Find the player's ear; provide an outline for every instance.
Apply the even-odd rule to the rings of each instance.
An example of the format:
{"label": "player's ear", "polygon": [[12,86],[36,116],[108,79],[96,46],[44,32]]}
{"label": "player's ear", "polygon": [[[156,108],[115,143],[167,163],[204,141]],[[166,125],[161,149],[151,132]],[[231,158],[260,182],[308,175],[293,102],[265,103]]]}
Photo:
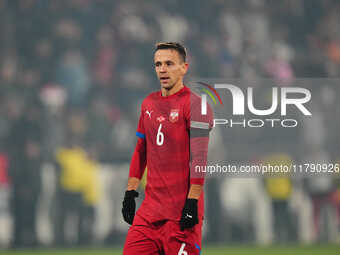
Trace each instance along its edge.
{"label": "player's ear", "polygon": [[183,74],[183,75],[187,73],[189,66],[190,65],[186,62],[183,62],[182,66]]}

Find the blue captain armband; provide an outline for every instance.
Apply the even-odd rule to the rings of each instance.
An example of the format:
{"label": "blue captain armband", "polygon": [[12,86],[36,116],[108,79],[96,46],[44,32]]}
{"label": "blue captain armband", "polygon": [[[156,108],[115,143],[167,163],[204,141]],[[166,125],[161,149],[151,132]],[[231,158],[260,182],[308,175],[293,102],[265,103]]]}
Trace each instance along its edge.
{"label": "blue captain armband", "polygon": [[136,132],[136,136],[140,138],[145,139],[145,134],[139,133],[141,132]]}

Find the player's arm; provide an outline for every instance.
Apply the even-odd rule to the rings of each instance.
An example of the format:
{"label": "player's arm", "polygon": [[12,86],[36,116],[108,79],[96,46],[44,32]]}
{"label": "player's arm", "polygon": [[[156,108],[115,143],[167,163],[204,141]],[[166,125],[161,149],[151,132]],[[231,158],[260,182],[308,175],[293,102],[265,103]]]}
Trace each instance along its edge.
{"label": "player's arm", "polygon": [[184,207],[182,211],[182,216],[180,222],[180,226],[182,230],[187,228],[191,228],[196,225],[199,221],[198,216],[198,201],[201,195],[203,188],[204,181],[204,177],[203,173],[199,173],[195,171],[196,166],[202,167],[207,165],[207,157],[209,137],[209,133],[210,129],[208,128],[204,131],[191,128],[190,133],[191,137],[190,138],[191,156],[192,158],[191,162],[190,177],[190,186],[186,202]]}
{"label": "player's arm", "polygon": [[190,130],[190,146],[191,156],[190,179],[190,187],[188,195],[188,198],[192,198],[199,199],[204,184],[205,176],[203,172],[197,171],[197,169],[201,169],[207,165],[208,150],[209,138],[210,127],[208,123],[204,122],[203,121],[200,125],[198,121],[194,121]]}
{"label": "player's arm", "polygon": [[190,130],[190,148],[191,156],[190,179],[190,186],[186,202],[184,207],[182,211],[182,216],[180,222],[180,226],[182,230],[187,228],[191,228],[199,222],[198,217],[198,201],[201,195],[203,189],[204,181],[204,173],[195,171],[207,165],[207,160],[209,137],[209,133],[212,127],[212,111],[210,107],[208,107],[208,113],[206,116],[202,116],[199,110],[200,108],[198,103],[197,107],[191,106],[189,117],[187,119],[188,123],[188,127]]}
{"label": "player's arm", "polygon": [[195,170],[197,166],[201,168],[202,166],[206,166],[207,162],[208,147],[209,139],[209,133],[210,129],[203,130],[191,128],[190,141],[190,147],[192,160],[191,164],[190,181],[190,187],[187,199],[194,199],[198,200],[200,198],[203,188],[204,181],[204,177],[203,173],[197,173]]}
{"label": "player's arm", "polygon": [[136,134],[138,138],[134,153],[133,154],[130,165],[129,176],[128,183],[123,202],[122,214],[124,219],[127,223],[132,224],[135,214],[136,206],[135,199],[140,194],[136,191],[139,185],[141,179],[144,173],[146,165],[146,143],[144,130],[143,123],[143,114],[141,113],[137,130]]}
{"label": "player's arm", "polygon": [[188,195],[188,197],[186,198],[190,199],[194,199],[198,200],[200,198],[202,190],[203,190],[203,185],[195,184],[191,184]]}
{"label": "player's arm", "polygon": [[140,183],[140,179],[139,179],[135,177],[130,177],[128,178],[127,191],[133,190],[137,190],[137,187],[138,189]]}
{"label": "player's arm", "polygon": [[138,187],[141,179],[142,179],[146,166],[146,143],[145,136],[144,134],[137,131],[138,140],[131,160],[129,173],[129,177],[128,181],[127,190],[136,190]]}

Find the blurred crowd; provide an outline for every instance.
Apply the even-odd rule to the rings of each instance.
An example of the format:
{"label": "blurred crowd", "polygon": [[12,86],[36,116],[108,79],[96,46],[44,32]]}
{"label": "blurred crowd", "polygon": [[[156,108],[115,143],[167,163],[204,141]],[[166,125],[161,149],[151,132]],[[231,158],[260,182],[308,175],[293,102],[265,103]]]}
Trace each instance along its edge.
{"label": "blurred crowd", "polygon": [[[55,167],[58,177],[56,203],[58,210],[55,225],[55,242],[63,244],[64,240],[63,230],[65,215],[73,211],[79,216],[78,225],[83,236],[78,237],[79,243],[89,243],[92,239],[91,232],[94,219],[94,208],[99,198],[96,179],[98,164],[117,164],[129,162],[135,143],[134,134],[141,101],[148,92],[159,89],[153,69],[153,51],[155,43],[161,41],[179,41],[188,48],[190,70],[187,78],[241,78],[249,82],[264,77],[274,79],[279,85],[290,86],[296,77],[337,78],[340,74],[340,2],[335,0],[288,0],[280,1],[258,0],[166,1],[99,0],[1,0],[0,7],[0,198],[10,191],[10,207],[14,228],[12,242],[14,247],[37,244],[35,219],[42,182],[42,165],[47,162]],[[316,159],[324,156],[335,162],[340,159],[340,147],[335,145],[338,138],[336,131],[339,125],[333,125],[332,132],[321,124],[323,119],[333,123],[337,112],[334,86],[312,87],[318,99],[314,124],[291,135],[286,141],[293,145],[299,135],[303,134],[300,149],[288,152],[293,161],[306,156]],[[316,183],[314,192],[310,183],[306,186],[315,202],[315,219],[318,215],[320,207],[325,200],[330,202],[326,205],[338,206],[332,197],[338,185],[327,179],[321,189]],[[219,203],[208,205],[210,223],[211,240],[222,240],[223,230],[217,231],[216,208],[221,211],[223,206],[223,197]],[[283,218],[287,218],[288,208],[281,200],[288,201],[295,185],[290,181],[283,181],[287,190],[277,204],[273,202],[273,209]],[[216,180],[212,179],[207,182],[208,195],[215,196],[223,190],[223,184],[216,186]],[[260,133],[257,140],[248,141],[246,137],[237,142],[240,152],[251,143],[259,145]],[[242,240],[242,231],[236,226],[230,240]],[[294,229],[294,222],[287,224],[278,220],[278,227]],[[263,185],[273,195],[271,188],[277,186],[268,183]],[[326,110],[332,109],[328,117],[322,113]],[[308,147],[310,151],[303,151],[302,146]],[[3,209],[0,199],[0,216]]]}

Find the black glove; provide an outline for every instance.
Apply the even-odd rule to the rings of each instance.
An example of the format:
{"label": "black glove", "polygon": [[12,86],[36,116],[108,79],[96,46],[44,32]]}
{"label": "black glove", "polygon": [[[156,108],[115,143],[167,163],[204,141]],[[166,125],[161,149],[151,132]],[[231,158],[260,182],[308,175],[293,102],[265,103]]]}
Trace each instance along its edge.
{"label": "black glove", "polygon": [[131,225],[132,225],[135,214],[136,207],[135,198],[136,197],[138,197],[139,193],[134,190],[129,190],[131,191],[126,191],[125,194],[123,202],[122,214],[125,221],[126,222]]}
{"label": "black glove", "polygon": [[182,232],[184,229],[191,228],[197,224],[198,224],[198,209],[197,204],[198,200],[196,199],[187,199],[184,207],[182,211],[182,216],[180,222],[180,227]]}

